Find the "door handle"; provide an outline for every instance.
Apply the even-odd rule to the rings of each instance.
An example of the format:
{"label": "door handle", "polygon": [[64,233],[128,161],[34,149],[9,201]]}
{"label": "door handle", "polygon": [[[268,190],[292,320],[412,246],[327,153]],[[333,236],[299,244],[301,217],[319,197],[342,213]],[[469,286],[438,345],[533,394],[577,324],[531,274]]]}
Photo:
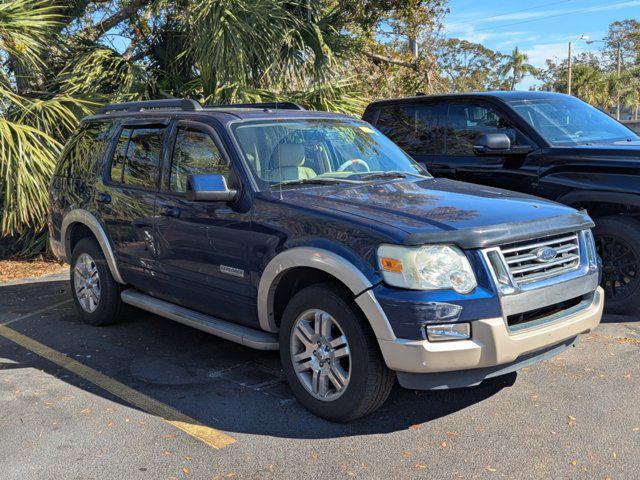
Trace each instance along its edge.
{"label": "door handle", "polygon": [[111,197],[108,193],[98,192],[96,195],[96,201],[102,203],[110,203],[111,201]]}
{"label": "door handle", "polygon": [[164,216],[176,218],[180,217],[181,212],[180,208],[176,207],[173,207],[169,205],[161,205],[161,214]]}

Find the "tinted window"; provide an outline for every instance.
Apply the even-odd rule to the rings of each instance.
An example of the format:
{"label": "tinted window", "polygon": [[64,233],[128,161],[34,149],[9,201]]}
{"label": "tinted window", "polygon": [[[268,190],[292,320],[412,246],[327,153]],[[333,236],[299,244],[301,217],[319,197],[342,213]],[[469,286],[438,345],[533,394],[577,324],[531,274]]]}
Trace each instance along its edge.
{"label": "tinted window", "polygon": [[185,192],[188,174],[221,174],[227,177],[229,172],[229,167],[209,134],[201,131],[180,127],[177,133],[173,153],[170,177],[170,190],[178,192]]}
{"label": "tinted window", "polygon": [[117,144],[111,167],[111,180],[125,184],[149,188],[155,188],[158,175],[164,129],[143,127],[145,128],[127,128],[123,129]]}
{"label": "tinted window", "polygon": [[439,125],[439,113],[442,107],[438,104],[430,105],[400,105],[385,107],[381,109],[377,127],[387,136],[410,154],[419,155],[426,155],[443,153],[444,147],[443,130]]}
{"label": "tinted window", "polygon": [[97,171],[99,164],[108,142],[109,133],[111,129],[112,122],[103,122],[99,123],[88,123],[82,124],[67,144],[58,163],[56,170],[56,175],[65,177],[80,178],[94,175]]}
{"label": "tinted window", "polygon": [[518,136],[517,130],[501,114],[491,107],[475,104],[455,103],[449,105],[447,119],[445,123],[446,133],[446,155],[474,155],[473,144],[476,136],[481,133],[503,133],[507,135],[513,144],[523,144],[522,140]]}

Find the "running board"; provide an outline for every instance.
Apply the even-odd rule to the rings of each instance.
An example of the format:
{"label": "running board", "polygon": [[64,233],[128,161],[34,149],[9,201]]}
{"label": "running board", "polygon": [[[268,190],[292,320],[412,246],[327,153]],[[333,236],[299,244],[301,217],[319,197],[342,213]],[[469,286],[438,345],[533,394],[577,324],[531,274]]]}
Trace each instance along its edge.
{"label": "running board", "polygon": [[121,292],[121,299],[125,303],[194,328],[243,345],[252,348],[260,350],[279,350],[279,344],[277,335],[243,326],[223,320],[165,301],[155,298],[133,289],[129,289]]}

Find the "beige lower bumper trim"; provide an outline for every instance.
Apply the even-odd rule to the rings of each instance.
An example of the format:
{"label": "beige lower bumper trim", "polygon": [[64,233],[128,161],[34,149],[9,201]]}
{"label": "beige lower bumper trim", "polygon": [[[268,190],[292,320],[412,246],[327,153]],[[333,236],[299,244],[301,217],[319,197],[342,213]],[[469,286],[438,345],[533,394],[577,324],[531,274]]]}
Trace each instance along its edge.
{"label": "beige lower bumper trim", "polygon": [[602,316],[604,300],[604,291],[598,286],[590,306],[583,310],[535,328],[514,333],[509,332],[503,318],[484,319],[472,322],[472,339],[466,340],[433,343],[425,340],[421,341],[396,339],[392,340],[379,339],[380,347],[387,366],[392,370],[416,373],[444,372],[494,366],[514,361],[521,355],[556,344],[591,330],[598,325]]}

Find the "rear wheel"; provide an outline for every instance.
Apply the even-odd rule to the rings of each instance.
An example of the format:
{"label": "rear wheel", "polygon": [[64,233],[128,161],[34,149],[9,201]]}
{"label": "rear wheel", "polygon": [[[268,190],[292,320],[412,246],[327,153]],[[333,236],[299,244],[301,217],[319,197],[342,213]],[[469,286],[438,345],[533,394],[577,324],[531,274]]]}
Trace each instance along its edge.
{"label": "rear wheel", "polygon": [[332,421],[349,421],[365,416],[379,408],[387,398],[395,381],[395,375],[385,365],[371,330],[352,300],[333,284],[322,284],[308,287],[297,293],[291,300],[284,311],[280,331],[280,351],[282,364],[287,380],[298,400],[314,414]]}
{"label": "rear wheel", "polygon": [[602,273],[602,285],[606,295],[605,307],[606,311],[611,313],[628,314],[640,310],[640,222],[632,218],[619,216],[611,216],[596,219],[596,226],[593,231],[598,253],[602,259],[603,264]]}
{"label": "rear wheel", "polygon": [[71,283],[73,299],[77,310],[84,322],[94,325],[106,325],[116,323],[122,310],[122,302],[120,298],[121,287],[113,278],[107,265],[106,260],[98,243],[92,238],[83,238],[78,242],[73,251],[71,262]]}

